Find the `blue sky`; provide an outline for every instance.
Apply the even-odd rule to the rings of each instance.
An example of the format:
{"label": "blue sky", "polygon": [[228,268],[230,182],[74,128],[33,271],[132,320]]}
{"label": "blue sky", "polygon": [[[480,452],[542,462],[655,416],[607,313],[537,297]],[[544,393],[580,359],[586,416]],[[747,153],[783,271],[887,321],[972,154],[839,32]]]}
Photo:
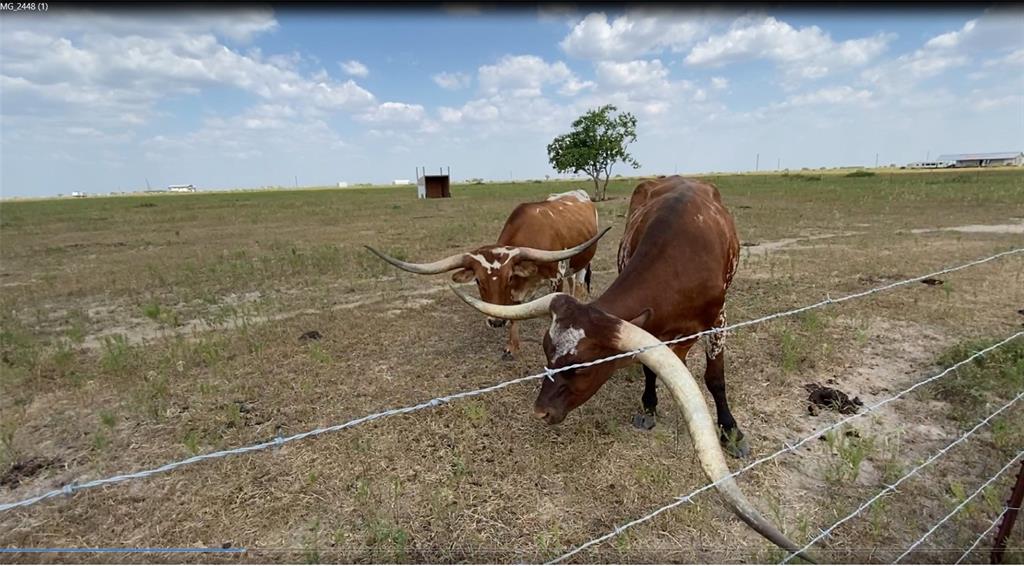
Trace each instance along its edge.
{"label": "blue sky", "polygon": [[904,163],[943,153],[1024,150],[1024,10],[975,6],[924,10],[743,7],[731,10],[690,7],[675,9],[569,4],[499,10],[469,5],[390,10],[244,5],[212,11],[186,7],[170,12],[52,6],[48,13],[0,14],[0,194],[5,197],[54,195],[78,190],[96,193],[191,182],[204,189],[280,186],[375,182],[412,177],[415,166],[450,166],[454,178],[524,179],[556,176],[547,163],[545,146],[583,111],[609,102],[638,116],[639,141],[630,148],[646,174],[751,170],[759,153],[761,169],[856,165]]}

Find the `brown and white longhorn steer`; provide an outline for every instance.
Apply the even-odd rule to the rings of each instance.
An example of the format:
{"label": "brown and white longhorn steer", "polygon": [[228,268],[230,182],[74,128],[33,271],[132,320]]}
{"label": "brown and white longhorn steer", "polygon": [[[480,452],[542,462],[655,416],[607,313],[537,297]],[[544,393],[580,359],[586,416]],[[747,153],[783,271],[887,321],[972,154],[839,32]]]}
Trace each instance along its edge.
{"label": "brown and white longhorn steer", "polygon": [[749,451],[725,398],[723,334],[712,334],[706,345],[707,369],[704,378],[717,406],[717,428],[700,389],[685,365],[685,358],[695,339],[668,347],[658,343],[725,324],[724,300],[738,262],[739,244],[733,220],[714,185],[674,176],[643,182],[634,190],[618,258],[619,275],[602,295],[587,305],[563,293],[553,293],[520,306],[489,305],[455,289],[460,298],[489,316],[513,320],[549,316],[552,322],[543,342],[549,368],[556,369],[642,348],[649,348],[631,358],[556,373],[544,379],[534,409],[537,416],[554,425],[596,393],[618,367],[631,363],[634,358],[642,363],[646,379],[642,402],[644,413],[633,421],[640,428],[653,428],[657,398],[654,384],[659,377],[671,392],[684,417],[703,470],[737,515],[764,537],[791,552],[799,549],[750,504],[731,476],[720,441],[735,456],[745,456]]}
{"label": "brown and white longhorn steer", "polygon": [[[598,233],[598,216],[596,208],[584,190],[551,195],[545,201],[519,204],[506,221],[495,245],[484,246],[431,263],[417,264],[398,260],[367,246],[370,251],[385,261],[401,269],[417,274],[434,274],[457,270],[452,276],[453,281],[464,283],[475,280],[481,297],[486,302],[501,305],[520,304],[545,282],[550,282],[552,290],[561,291],[566,288],[573,292],[585,285],[588,295],[590,290],[591,260],[596,252],[596,241],[611,228]],[[510,359],[520,348],[517,323],[512,321],[503,358]],[[505,325],[506,319],[490,316],[486,322],[494,329]]]}

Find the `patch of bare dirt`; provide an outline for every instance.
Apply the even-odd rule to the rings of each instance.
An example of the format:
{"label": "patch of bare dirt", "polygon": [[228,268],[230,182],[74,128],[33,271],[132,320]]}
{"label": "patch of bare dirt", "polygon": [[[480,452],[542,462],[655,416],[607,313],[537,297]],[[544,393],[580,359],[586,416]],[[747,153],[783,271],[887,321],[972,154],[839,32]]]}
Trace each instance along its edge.
{"label": "patch of bare dirt", "polygon": [[749,254],[756,255],[766,255],[771,252],[778,251],[784,249],[811,249],[819,246],[792,246],[796,243],[843,237],[861,234],[861,232],[842,232],[834,234],[824,234],[781,239],[772,241],[760,242],[746,242],[740,245],[746,249]]}
{"label": "patch of bare dirt", "polygon": [[[831,379],[848,395],[859,398],[867,408],[890,397],[912,384],[936,373],[935,359],[957,340],[936,329],[913,322],[895,321],[876,318],[868,324],[866,344],[854,350],[835,372]],[[854,420],[849,424],[860,436],[876,438],[876,445],[885,437],[898,440],[900,448],[899,460],[909,462],[930,454],[934,445],[931,441],[953,439],[958,433],[955,423],[943,417],[948,411],[947,403],[909,395],[868,413],[860,407],[858,412],[866,416]],[[785,473],[780,475],[780,496],[783,501],[797,502],[802,511],[809,513],[816,503],[807,499],[810,493],[823,498],[829,490],[823,490],[823,470],[835,456],[806,444],[798,460],[787,460]],[[837,421],[835,412],[822,411],[808,416],[793,424],[793,438],[803,438]],[[864,461],[855,485],[861,486],[877,485],[882,473],[871,461]],[[843,317],[837,317],[837,323],[852,323]]]}
{"label": "patch of bare dirt", "polygon": [[919,234],[943,231],[951,231],[965,233],[983,233],[1006,234],[1024,234],[1024,221],[1016,224],[977,224],[947,227],[932,228],[914,229],[910,230],[910,233]]}
{"label": "patch of bare dirt", "polygon": [[[205,332],[239,328],[243,325],[251,326],[291,319],[299,316],[320,314],[324,309],[311,308],[290,310],[269,315],[250,315],[240,314],[222,322],[212,322],[208,319],[200,318],[181,321],[172,327],[151,319],[128,315],[128,306],[107,304],[91,307],[88,311],[89,318],[100,328],[86,336],[80,346],[88,350],[100,349],[108,337],[123,335],[128,344],[136,345],[158,339],[177,336],[192,339]],[[420,308],[435,303],[433,299],[421,298],[426,295],[449,292],[447,284],[403,291],[401,295],[390,300],[383,293],[352,294],[346,297],[347,301],[334,304],[327,311],[349,310],[383,302],[393,307],[384,311],[386,315],[393,316],[410,309]],[[233,306],[243,306],[263,298],[259,292],[227,296],[222,303]]]}

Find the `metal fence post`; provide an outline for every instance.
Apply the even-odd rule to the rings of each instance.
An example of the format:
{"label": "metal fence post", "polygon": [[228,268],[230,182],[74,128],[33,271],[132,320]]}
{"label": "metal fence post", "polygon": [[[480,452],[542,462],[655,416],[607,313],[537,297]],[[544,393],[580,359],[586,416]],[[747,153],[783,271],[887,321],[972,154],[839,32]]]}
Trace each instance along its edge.
{"label": "metal fence post", "polygon": [[1007,509],[1000,526],[996,532],[994,545],[991,553],[990,560],[991,564],[1001,564],[1006,546],[1006,541],[1013,528],[1014,524],[1024,498],[1024,459],[1021,460],[1021,468],[1017,476],[1015,485],[1007,503]]}

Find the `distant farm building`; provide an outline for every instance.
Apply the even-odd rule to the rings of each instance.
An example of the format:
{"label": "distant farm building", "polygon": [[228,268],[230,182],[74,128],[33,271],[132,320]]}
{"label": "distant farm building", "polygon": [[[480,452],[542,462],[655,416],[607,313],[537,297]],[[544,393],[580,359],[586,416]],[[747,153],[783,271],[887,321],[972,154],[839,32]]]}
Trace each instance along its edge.
{"label": "distant farm building", "polygon": [[411,185],[413,184],[411,180],[405,179],[395,179],[392,184],[398,186]]}
{"label": "distant farm building", "polygon": [[171,185],[167,188],[169,192],[195,192],[196,190],[195,186],[191,184],[181,184],[177,185]]}
{"label": "distant farm building", "polygon": [[1020,166],[1024,165],[1024,152],[1015,152],[980,153],[970,154],[955,154],[939,155],[938,160],[953,163],[953,167],[983,167],[1006,166]]}
{"label": "distant farm building", "polygon": [[77,191],[75,191],[71,193],[71,197],[83,198],[87,196],[85,192]]}
{"label": "distant farm building", "polygon": [[421,175],[421,170],[417,169],[417,194],[418,198],[450,198],[450,167],[447,172],[439,171],[439,175],[427,175],[424,167]]}
{"label": "distant farm building", "polygon": [[950,168],[955,166],[955,162],[951,161],[943,161],[911,162],[905,168],[916,169],[927,169]]}
{"label": "distant farm building", "polygon": [[346,182],[340,181],[337,183],[337,187],[340,188],[346,188],[350,185]]}

